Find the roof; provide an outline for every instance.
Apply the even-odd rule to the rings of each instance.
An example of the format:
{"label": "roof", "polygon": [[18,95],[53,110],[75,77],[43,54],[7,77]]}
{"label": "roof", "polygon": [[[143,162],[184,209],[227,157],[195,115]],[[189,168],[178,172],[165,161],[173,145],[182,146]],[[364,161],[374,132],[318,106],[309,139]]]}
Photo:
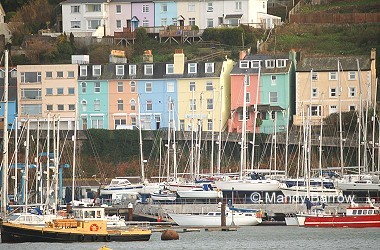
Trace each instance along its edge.
{"label": "roof", "polygon": [[[262,61],[261,68],[261,74],[267,74],[284,73],[288,73],[292,62],[288,59],[288,55],[284,55],[276,54],[277,55],[257,54],[253,55],[251,54],[246,55],[243,60],[247,60],[249,61],[252,60],[258,60]],[[235,75],[244,74],[258,74],[258,68],[240,68],[240,63],[238,62],[243,61],[239,60],[235,65],[230,74],[232,75],[237,74]],[[287,63],[285,67],[281,68],[276,67],[272,68],[265,68],[265,60],[269,60],[271,59],[286,59]]]}
{"label": "roof", "polygon": [[243,14],[227,14],[225,17],[225,19],[234,19],[241,18]]}
{"label": "roof", "polygon": [[358,69],[357,60],[359,60],[359,66],[361,70],[371,70],[371,61],[370,56],[349,56],[345,57],[308,57],[302,58],[300,62],[297,65],[296,72],[310,72],[313,68],[313,71],[338,71],[338,60],[341,66],[341,70],[346,71],[357,71]]}

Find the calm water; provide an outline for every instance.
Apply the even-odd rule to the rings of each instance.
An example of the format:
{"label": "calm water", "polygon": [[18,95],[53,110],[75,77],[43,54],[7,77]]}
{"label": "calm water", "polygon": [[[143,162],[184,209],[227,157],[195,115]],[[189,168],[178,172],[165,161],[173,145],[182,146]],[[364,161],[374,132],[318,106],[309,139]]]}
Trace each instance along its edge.
{"label": "calm water", "polygon": [[5,249],[10,250],[14,249],[21,250],[25,249],[32,250],[48,249],[61,250],[66,250],[83,249],[94,250],[98,249],[104,245],[114,250],[119,249],[221,249],[316,249],[320,250],[335,249],[380,249],[380,229],[376,228],[370,229],[330,228],[326,229],[316,228],[306,228],[279,226],[259,226],[255,227],[243,227],[234,232],[204,232],[206,231],[180,233],[180,240],[176,241],[160,241],[161,233],[153,233],[149,242],[128,242],[124,243],[112,242],[106,244],[102,243],[70,243],[66,244],[58,243],[34,243],[12,244],[0,244],[0,249]]}

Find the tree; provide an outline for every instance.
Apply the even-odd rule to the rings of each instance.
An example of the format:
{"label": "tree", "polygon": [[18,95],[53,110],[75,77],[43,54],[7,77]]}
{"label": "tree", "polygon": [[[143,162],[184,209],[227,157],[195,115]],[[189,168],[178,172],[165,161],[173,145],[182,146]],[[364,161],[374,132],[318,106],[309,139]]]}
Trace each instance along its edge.
{"label": "tree", "polygon": [[53,58],[57,51],[56,45],[52,43],[45,40],[47,39],[41,39],[38,37],[32,37],[28,40],[27,44],[26,53],[26,58],[33,64],[39,64],[44,61],[51,58],[52,56]]}

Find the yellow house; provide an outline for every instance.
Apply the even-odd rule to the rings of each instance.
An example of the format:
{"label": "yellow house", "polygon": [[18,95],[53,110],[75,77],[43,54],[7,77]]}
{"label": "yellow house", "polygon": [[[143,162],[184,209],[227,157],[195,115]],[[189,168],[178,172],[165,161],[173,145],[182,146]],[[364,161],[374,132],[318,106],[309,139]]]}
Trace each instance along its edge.
{"label": "yellow house", "polygon": [[35,130],[38,126],[43,129],[47,129],[47,120],[59,122],[59,127],[63,130],[73,130],[75,122],[76,108],[78,96],[77,89],[78,64],[62,64],[60,65],[17,65],[18,104],[18,114],[20,122],[24,122],[30,119],[30,128]]}
{"label": "yellow house", "polygon": [[296,101],[296,112],[294,116],[294,125],[302,125],[307,117],[311,121],[312,125],[320,124],[321,120],[333,113],[342,112],[355,111],[366,108],[367,102],[370,107],[373,107],[375,95],[375,82],[376,70],[375,65],[376,51],[372,50],[370,56],[329,57],[305,57],[298,63],[296,71],[296,87],[295,91]]}
{"label": "yellow house", "polygon": [[230,58],[222,62],[185,62],[185,57],[182,51],[176,51],[174,58],[174,70],[176,75],[178,74],[177,80],[178,94],[178,129],[184,131],[200,131],[217,131],[226,129],[230,111],[230,76],[229,74],[233,67],[234,63]]}

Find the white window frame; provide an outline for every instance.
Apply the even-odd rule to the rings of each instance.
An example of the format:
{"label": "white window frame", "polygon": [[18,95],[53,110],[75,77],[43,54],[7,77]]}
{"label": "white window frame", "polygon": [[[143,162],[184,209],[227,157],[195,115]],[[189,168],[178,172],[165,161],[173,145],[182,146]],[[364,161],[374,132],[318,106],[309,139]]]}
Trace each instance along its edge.
{"label": "white window frame", "polygon": [[135,99],[131,99],[130,102],[130,108],[132,111],[136,110],[136,100]]}
{"label": "white window frame", "polygon": [[77,20],[73,20],[75,21],[70,21],[70,25],[71,29],[80,29],[81,27],[81,21]]}
{"label": "white window frame", "polygon": [[321,116],[322,114],[322,109],[321,105],[312,105],[311,108],[311,116]]}
{"label": "white window frame", "polygon": [[194,91],[195,93],[196,89],[196,82],[192,81],[189,83],[189,90],[190,92]]}
{"label": "white window frame", "polygon": [[175,91],[175,87],[174,82],[167,82],[167,92],[171,92],[170,93]]}
{"label": "white window frame", "polygon": [[188,2],[188,12],[195,12],[195,7],[196,7],[194,2],[190,2],[189,4]]}
{"label": "white window frame", "polygon": [[348,97],[352,98],[355,97],[356,97],[356,87],[347,87],[349,88],[348,91],[349,89],[348,93]]}
{"label": "white window frame", "polygon": [[329,72],[329,80],[333,81],[337,80],[337,72]]}
{"label": "white window frame", "polygon": [[174,74],[174,64],[166,64],[166,74]]}
{"label": "white window frame", "polygon": [[[278,103],[278,92],[269,92],[269,103]],[[274,95],[276,96],[273,96]]]}
{"label": "white window frame", "polygon": [[214,22],[213,18],[207,18],[206,21],[206,27],[209,28],[213,28],[214,26]]}
{"label": "white window frame", "polygon": [[318,72],[312,72],[312,79],[313,81],[317,81],[318,79]]}
{"label": "white window frame", "polygon": [[192,110],[196,111],[196,99],[190,99],[190,103],[189,101],[190,107],[190,111],[194,111]]}
{"label": "white window frame", "polygon": [[278,59],[277,58],[276,63],[277,68],[282,68],[286,67],[286,65],[287,59]]}
{"label": "white window frame", "polygon": [[122,21],[120,20],[116,20],[116,27],[117,29],[121,29],[122,27]]}
{"label": "white window frame", "polygon": [[356,80],[356,74],[357,76],[356,71],[349,71],[348,74],[348,80],[352,80],[350,81],[355,80]]}
{"label": "white window frame", "polygon": [[318,98],[318,88],[312,88],[311,94],[312,92],[312,98]]}
{"label": "white window frame", "polygon": [[82,100],[81,102],[82,112],[86,112],[87,110],[87,101],[86,100]]}
{"label": "white window frame", "polygon": [[212,81],[207,81],[206,84],[206,91],[213,91],[214,88],[213,83]]}
{"label": "white window frame", "polygon": [[137,65],[129,65],[129,75],[136,75],[137,69]]}
{"label": "white window frame", "polygon": [[235,4],[235,11],[241,11],[242,9],[242,2],[240,1],[236,1]]}
{"label": "white window frame", "polygon": [[145,64],[144,67],[144,75],[153,75],[153,64]]}
{"label": "white window frame", "polygon": [[87,65],[80,65],[80,76],[87,76]]}
{"label": "white window frame", "polygon": [[249,67],[249,61],[247,60],[240,60],[239,65],[240,68],[248,69]]}
{"label": "white window frame", "polygon": [[214,101],[211,97],[210,99],[207,99],[207,109],[209,110],[213,110],[214,108]]}
{"label": "white window frame", "polygon": [[276,85],[277,83],[277,75],[271,75],[271,85]]}
{"label": "white window frame", "polygon": [[146,111],[152,111],[153,109],[153,105],[152,100],[146,100]]}
{"label": "white window frame", "polygon": [[251,62],[251,68],[259,68],[261,65],[261,61],[259,60],[251,60],[250,64]]}
{"label": "white window frame", "polygon": [[250,96],[251,96],[249,92],[247,92],[246,95],[246,101],[245,99],[246,103],[250,103],[251,99]]}
{"label": "white window frame", "polygon": [[329,92],[329,97],[332,98],[336,98],[338,96],[338,92],[336,91],[338,91],[336,87],[330,87]]}
{"label": "white window frame", "polygon": [[[101,19],[90,19],[92,20],[87,20],[87,29],[91,30],[95,30],[99,27],[101,26]],[[97,27],[96,25],[96,27],[92,25],[95,24],[94,22],[96,22]]]}
{"label": "white window frame", "polygon": [[117,85],[117,92],[120,93],[124,92],[124,82],[118,82]]}
{"label": "white window frame", "polygon": [[81,82],[81,87],[82,93],[86,93],[87,87],[87,83],[85,82]]}
{"label": "white window frame", "polygon": [[188,66],[188,74],[196,74],[197,72],[197,63],[189,63]]}
{"label": "white window frame", "polygon": [[100,82],[94,82],[94,93],[100,93],[101,87],[100,86]]}
{"label": "white window frame", "polygon": [[213,2],[207,2],[207,12],[213,12]]}
{"label": "white window frame", "polygon": [[196,25],[196,19],[193,17],[189,17],[188,19],[188,23],[191,27],[192,26]]}
{"label": "white window frame", "polygon": [[214,63],[207,62],[206,64],[205,62],[205,73],[214,73]]}
{"label": "white window frame", "polygon": [[151,93],[152,91],[152,82],[146,82],[145,85],[145,92],[147,93]]}
{"label": "white window frame", "polygon": [[161,12],[167,12],[168,10],[168,5],[166,3],[162,3],[160,7],[161,7],[160,10],[161,8]]}
{"label": "white window frame", "polygon": [[123,76],[124,74],[124,65],[116,65],[116,75],[119,76]]}
{"label": "white window frame", "polygon": [[143,4],[142,7],[142,13],[149,13],[150,12],[149,5],[147,4]]}
{"label": "white window frame", "polygon": [[130,84],[130,91],[131,93],[135,93],[136,91],[136,82],[135,81],[131,81]]}
{"label": "white window frame", "polygon": [[118,99],[117,102],[117,110],[119,111],[123,111],[124,109],[124,103],[122,99]]}
{"label": "white window frame", "polygon": [[277,62],[273,59],[269,60],[265,60],[265,67],[268,68],[275,68],[276,63]]}
{"label": "white window frame", "polygon": [[80,13],[80,5],[71,5],[71,11],[72,15],[74,13]]}
{"label": "white window frame", "polygon": [[93,77],[94,76],[101,76],[101,65],[93,65],[92,70]]}
{"label": "white window frame", "polygon": [[114,11],[118,14],[120,14],[122,11],[122,6],[120,5],[116,5],[116,11]]}
{"label": "white window frame", "polygon": [[95,99],[94,102],[94,111],[100,111],[100,100],[99,99]]}
{"label": "white window frame", "polygon": [[329,105],[329,114],[337,113],[338,112],[337,105]]}

